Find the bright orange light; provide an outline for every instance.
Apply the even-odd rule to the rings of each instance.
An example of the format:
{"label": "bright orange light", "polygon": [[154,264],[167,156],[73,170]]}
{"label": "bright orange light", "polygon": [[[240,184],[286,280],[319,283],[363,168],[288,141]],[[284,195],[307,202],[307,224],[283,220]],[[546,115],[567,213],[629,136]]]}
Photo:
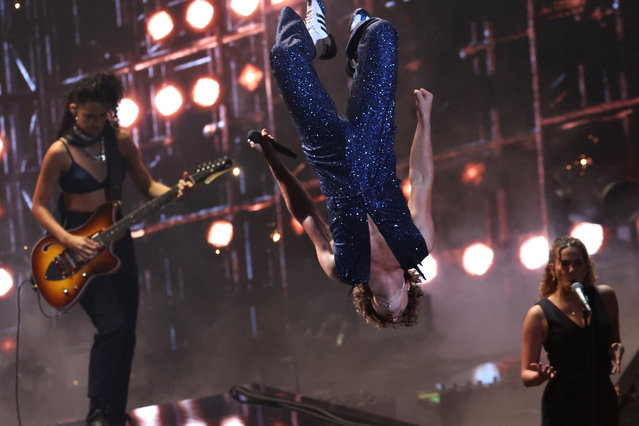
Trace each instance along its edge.
{"label": "bright orange light", "polygon": [[15,351],[16,347],[16,342],[13,338],[9,337],[6,337],[0,344],[0,350],[7,354],[8,355],[10,355]]}
{"label": "bright orange light", "polygon": [[533,270],[541,268],[548,263],[548,254],[549,244],[547,239],[543,236],[535,236],[527,239],[520,247],[519,257],[522,264],[526,269]]}
{"label": "bright orange light", "polygon": [[248,90],[251,91],[255,91],[260,84],[263,78],[264,74],[262,70],[251,64],[247,64],[243,69],[238,78],[238,83]]}
{"label": "bright orange light", "polygon": [[246,426],[246,424],[242,418],[240,416],[236,415],[231,415],[224,417],[220,422],[220,426]]}
{"label": "bright orange light", "polygon": [[602,246],[604,241],[604,230],[602,226],[597,224],[581,222],[574,225],[570,232],[571,237],[581,240],[584,244],[589,254],[592,255],[598,252]]}
{"label": "bright orange light", "polygon": [[8,268],[4,267],[0,267],[0,298],[4,298],[10,293],[13,288],[14,284],[12,273]]}
{"label": "bright orange light", "polygon": [[212,5],[207,1],[203,0],[195,0],[191,2],[187,9],[186,16],[186,20],[193,28],[198,29],[203,29],[212,21],[214,13],[214,9]]}
{"label": "bright orange light", "polygon": [[161,115],[165,116],[169,116],[175,113],[181,108],[183,101],[182,95],[179,91],[175,86],[170,85],[165,87],[158,92],[155,97],[155,104],[156,108]]}
{"label": "bright orange light", "polygon": [[134,124],[138,117],[139,112],[139,108],[136,102],[129,98],[125,98],[120,101],[118,108],[118,114],[119,122],[121,126],[127,128]]}
{"label": "bright orange light", "polygon": [[292,216],[290,223],[290,225],[295,235],[300,236],[304,234],[304,229],[302,225],[293,217]]}
{"label": "bright orange light", "polygon": [[1,158],[4,153],[4,142],[1,136],[0,138],[0,156]]}
{"label": "bright orange light", "polygon": [[231,0],[231,8],[238,14],[246,17],[252,14],[257,8],[260,0]]}
{"label": "bright orange light", "polygon": [[227,246],[231,241],[233,237],[233,225],[228,221],[224,220],[220,220],[214,222],[209,228],[207,236],[207,242],[213,246],[217,248],[222,248]]}
{"label": "bright orange light", "polygon": [[281,234],[278,230],[274,230],[270,235],[271,240],[275,243],[279,242],[281,239]]}
{"label": "bright orange light", "polygon": [[462,183],[469,184],[476,186],[480,185],[483,180],[483,176],[486,170],[486,163],[476,163],[470,162],[465,165],[462,175],[461,179]]}
{"label": "bright orange light", "polygon": [[170,34],[174,27],[173,19],[171,17],[166,11],[161,11],[154,14],[150,18],[147,23],[147,30],[149,34],[155,41],[160,40],[164,38]]}
{"label": "bright orange light", "polygon": [[465,249],[463,256],[463,265],[464,269],[469,275],[482,276],[489,270],[492,265],[494,257],[494,253],[492,249],[486,245],[478,242],[472,244]]}
{"label": "bright orange light", "polygon": [[410,198],[411,190],[411,185],[409,179],[404,179],[401,184],[400,187],[404,196],[407,200]]}
{"label": "bright orange light", "polygon": [[214,79],[206,77],[198,79],[193,88],[192,95],[193,101],[200,106],[209,107],[213,105],[219,99],[220,89],[219,83]]}

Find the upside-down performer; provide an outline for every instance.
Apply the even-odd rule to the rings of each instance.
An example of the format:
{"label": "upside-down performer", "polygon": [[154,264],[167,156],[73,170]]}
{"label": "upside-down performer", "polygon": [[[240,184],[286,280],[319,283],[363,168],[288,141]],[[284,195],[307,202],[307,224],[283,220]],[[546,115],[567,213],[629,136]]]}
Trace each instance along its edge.
{"label": "upside-down performer", "polygon": [[423,89],[414,91],[418,121],[410,154],[410,171],[411,197],[407,203],[400,188],[396,173],[394,108],[397,74],[397,33],[389,22],[371,16],[361,8],[354,12],[350,24],[350,38],[347,48],[349,70],[353,77],[346,116],[341,117],[317,75],[312,63],[314,58],[329,59],[335,55],[335,44],[326,27],[324,4],[317,0],[308,0],[306,23],[289,7],[282,8],[275,44],[271,53],[272,69],[282,95],[296,124],[304,152],[318,179],[328,207],[330,227],[320,217],[311,198],[298,181],[278,159],[269,141],[273,137],[264,129],[259,145],[252,143],[253,147],[260,148],[278,184],[289,210],[313,242],[320,265],[329,277],[353,286],[353,300],[356,310],[370,323],[378,327],[415,325],[418,308],[420,265],[432,246],[433,224],[430,210],[433,166],[430,138],[430,115],[433,95]]}

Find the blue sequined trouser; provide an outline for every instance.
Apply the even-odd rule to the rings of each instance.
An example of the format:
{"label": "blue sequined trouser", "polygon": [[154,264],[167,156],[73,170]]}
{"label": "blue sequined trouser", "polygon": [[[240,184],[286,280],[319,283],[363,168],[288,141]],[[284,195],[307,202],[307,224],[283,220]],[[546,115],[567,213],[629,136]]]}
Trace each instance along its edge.
{"label": "blue sequined trouser", "polygon": [[357,46],[357,62],[345,117],[340,116],[335,105],[319,79],[312,62],[316,54],[315,47],[302,19],[290,8],[284,7],[281,13],[274,47],[271,52],[271,65],[281,93],[296,124],[304,152],[319,179],[322,192],[326,197],[332,235],[335,245],[335,260],[341,280],[350,284],[365,283],[369,281],[370,255],[370,241],[368,227],[368,214],[372,218],[403,269],[415,267],[426,255],[427,251],[423,238],[412,222],[410,214],[399,187],[395,169],[396,159],[393,145],[396,132],[394,114],[397,71],[397,33],[389,22],[373,17]]}

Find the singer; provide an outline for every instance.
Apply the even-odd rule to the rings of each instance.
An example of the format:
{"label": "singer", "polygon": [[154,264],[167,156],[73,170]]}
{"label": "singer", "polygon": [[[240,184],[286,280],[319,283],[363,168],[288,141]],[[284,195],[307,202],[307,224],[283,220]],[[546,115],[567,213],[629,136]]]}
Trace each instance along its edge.
{"label": "singer", "polygon": [[[609,376],[620,372],[620,365],[624,350],[620,340],[618,306],[615,292],[609,285],[595,284],[594,265],[584,245],[580,240],[569,237],[560,237],[553,242],[549,255],[549,261],[540,284],[540,301],[529,310],[524,321],[521,366],[521,376],[525,386],[537,386],[548,381],[542,399],[542,425],[599,426],[618,425],[617,397]],[[542,345],[547,353],[548,363],[540,361]],[[580,299],[579,292],[574,290],[581,287],[583,291],[584,300]]]}
{"label": "singer", "polygon": [[[351,36],[347,47],[349,70],[353,75],[346,116],[339,116],[335,105],[319,79],[312,64],[313,58],[328,59],[334,55],[335,45],[326,27],[324,3],[317,0],[308,0],[306,24],[291,8],[284,7],[281,12],[275,44],[271,52],[272,69],[281,93],[296,124],[304,153],[317,176],[328,206],[330,229],[318,214],[310,197],[294,176],[277,159],[270,143],[259,144],[291,213],[302,225],[314,244],[319,263],[328,276],[353,286],[353,300],[356,310],[370,323],[377,327],[409,326],[416,323],[418,297],[423,295],[418,283],[418,266],[427,255],[432,240],[433,228],[430,206],[433,171],[430,138],[430,115],[433,95],[423,89],[414,91],[418,122],[411,150],[409,177],[413,192],[407,205],[396,175],[394,106],[397,75],[397,33],[390,23],[370,16],[362,8],[354,11],[349,28]],[[272,137],[263,131],[264,142]]]}

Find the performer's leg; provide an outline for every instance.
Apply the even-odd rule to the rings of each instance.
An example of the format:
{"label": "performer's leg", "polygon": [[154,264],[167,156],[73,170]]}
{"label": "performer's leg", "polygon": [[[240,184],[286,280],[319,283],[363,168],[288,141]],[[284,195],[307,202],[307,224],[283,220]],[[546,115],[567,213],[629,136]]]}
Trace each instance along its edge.
{"label": "performer's leg", "polygon": [[[362,23],[361,27],[366,31],[362,34],[354,34],[347,49],[354,50],[357,62],[348,102],[347,117],[357,134],[364,135],[374,135],[387,128],[394,128],[394,112],[397,77],[397,33],[389,22],[376,18]],[[359,43],[355,46],[350,46],[357,36]]]}
{"label": "performer's leg", "polygon": [[342,126],[335,104],[328,94],[321,82],[312,64],[316,51],[315,47],[302,19],[297,13],[288,7],[283,7],[277,29],[276,42],[271,52],[271,65],[281,93],[295,122],[302,141],[310,148],[335,139],[334,129]]}

